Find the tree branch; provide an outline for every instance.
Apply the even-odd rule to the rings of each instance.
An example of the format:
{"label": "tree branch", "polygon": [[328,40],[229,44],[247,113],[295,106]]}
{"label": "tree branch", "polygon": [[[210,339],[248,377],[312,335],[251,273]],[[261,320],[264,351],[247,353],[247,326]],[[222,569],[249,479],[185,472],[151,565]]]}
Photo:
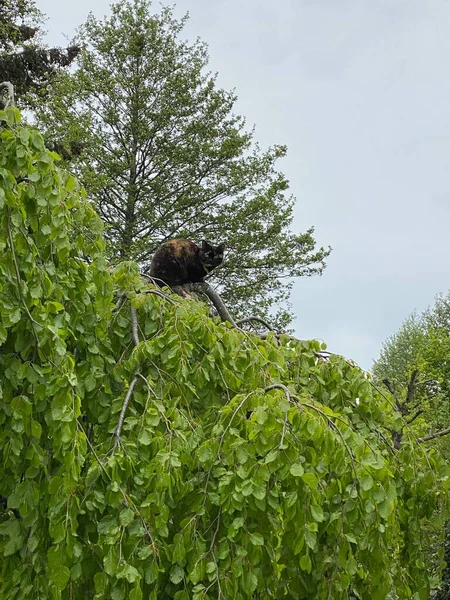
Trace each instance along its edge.
{"label": "tree branch", "polygon": [[414,397],[414,395],[416,387],[415,383],[418,375],[418,369],[415,369],[412,373],[408,385],[407,394],[405,399],[403,403],[401,404],[406,405],[410,405]]}
{"label": "tree branch", "polygon": [[236,321],[236,325],[239,326],[245,323],[258,322],[260,323],[270,331],[275,331],[267,321],[257,316],[251,316],[251,317],[240,319]]}
{"label": "tree branch", "polygon": [[419,409],[410,419],[406,421],[406,424],[409,425],[425,411],[423,409]]}
{"label": "tree branch", "polygon": [[[113,453],[120,443],[120,435],[124,422],[127,409],[135,386],[139,376],[135,370],[135,376],[131,382],[123,403],[117,426],[114,433],[114,440]],[[138,326],[136,309],[132,306],[130,309],[131,320],[132,336],[135,346],[139,344]]]}
{"label": "tree branch", "polygon": [[382,382],[391,394],[391,395],[395,397],[395,391],[393,386],[389,379],[385,378]]}
{"label": "tree branch", "polygon": [[286,396],[288,402],[292,403],[299,404],[292,395],[288,388],[285,385],[281,384],[273,384],[271,385],[266,387],[264,390],[265,393],[271,390],[278,389],[282,390]]}
{"label": "tree branch", "polygon": [[121,412],[119,418],[118,424],[114,433],[114,442],[113,453],[115,449],[120,443],[120,436],[124,421],[126,412],[135,386],[138,380],[138,376],[136,375],[131,382],[129,388],[125,397]]}
{"label": "tree branch", "polygon": [[215,307],[222,321],[229,321],[234,328],[239,328],[218,294],[208,283],[204,282],[202,283],[189,283],[182,286],[177,286],[188,291],[197,292],[205,294],[211,301]]}
{"label": "tree branch", "polygon": [[130,310],[131,315],[132,333],[133,341],[135,345],[138,345],[139,343],[138,326],[136,309],[132,306]]}
{"label": "tree branch", "polygon": [[449,434],[450,434],[450,428],[446,428],[448,429],[442,430],[433,434],[428,435],[422,438],[418,438],[417,441],[420,443],[426,442],[437,438],[445,436]]}

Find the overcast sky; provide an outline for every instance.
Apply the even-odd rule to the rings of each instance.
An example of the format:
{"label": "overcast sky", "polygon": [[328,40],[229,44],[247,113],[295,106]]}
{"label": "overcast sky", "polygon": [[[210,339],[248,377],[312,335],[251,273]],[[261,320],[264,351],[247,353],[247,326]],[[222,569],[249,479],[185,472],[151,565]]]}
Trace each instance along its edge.
{"label": "overcast sky", "polygon": [[[210,70],[219,72],[218,84],[225,89],[235,88],[238,96],[236,111],[256,126],[256,138],[263,146],[279,143],[288,145],[288,157],[278,164],[290,180],[291,190],[297,199],[294,228],[299,233],[314,224],[318,243],[334,247],[327,268],[321,277],[299,279],[295,284],[292,300],[296,317],[295,327],[298,337],[323,339],[331,351],[342,353],[369,370],[384,341],[414,309],[424,310],[439,292],[449,291],[450,254],[448,248],[450,237],[450,2],[443,0],[177,0],[175,12],[178,17],[189,11],[191,17],[183,36],[193,40],[198,36],[210,46]],[[64,45],[91,9],[99,19],[110,11],[106,0],[68,2],[61,0],[36,0],[37,5],[48,17],[48,44]]]}

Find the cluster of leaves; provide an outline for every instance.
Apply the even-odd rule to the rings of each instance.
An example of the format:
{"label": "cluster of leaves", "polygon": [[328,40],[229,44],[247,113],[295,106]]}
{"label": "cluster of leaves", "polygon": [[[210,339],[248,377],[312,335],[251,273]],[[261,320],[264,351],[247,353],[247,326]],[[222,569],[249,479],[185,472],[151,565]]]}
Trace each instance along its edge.
{"label": "cluster of leaves", "polygon": [[45,87],[59,69],[69,66],[80,51],[79,47],[73,46],[65,49],[57,48],[46,48],[39,39],[39,32],[43,19],[42,15],[32,0],[2,0],[0,7],[0,72],[3,81],[10,81],[14,86],[16,95],[23,99],[27,94],[34,93],[41,97]]}
{"label": "cluster of leaves", "polygon": [[287,598],[296,599],[385,598],[390,594],[403,598],[428,598],[429,584],[421,546],[429,528],[438,521],[446,504],[446,472],[439,458],[406,436],[397,453],[382,433],[399,419],[389,403],[375,393],[368,376],[339,357],[322,358],[319,342],[302,342],[270,333],[265,340],[211,319],[202,303],[165,295],[143,282],[134,263],[122,263],[113,273],[105,267],[101,224],[74,178],[55,165],[55,155],[46,151],[38,131],[21,127],[14,108],[0,113],[7,125],[0,134],[0,458],[2,465],[1,495],[8,499],[0,514],[0,597],[19,600],[43,598],[75,600],[206,599]]}
{"label": "cluster of leaves", "polygon": [[236,95],[217,87],[216,77],[206,72],[209,63],[206,45],[198,40],[192,44],[179,40],[186,19],[177,22],[169,8],[153,15],[147,0],[133,0],[113,4],[111,16],[101,21],[90,15],[74,42],[83,48],[77,60],[77,69],[72,73],[62,73],[54,84],[47,102],[36,107],[37,120],[49,139],[61,140],[66,149],[81,141],[83,147],[71,164],[105,222],[110,260],[134,260],[146,266],[157,247],[170,237],[186,237],[195,241],[209,239],[226,244],[226,260],[212,277],[230,308],[242,315],[250,313],[266,316],[274,305],[278,308],[278,324],[282,329],[293,316],[280,307],[289,297],[293,277],[321,274],[330,250],[316,247],[313,227],[302,233],[291,231],[294,199],[289,196],[287,180],[275,164],[286,155],[286,147],[278,144],[264,151],[256,144],[242,117],[233,113]]}

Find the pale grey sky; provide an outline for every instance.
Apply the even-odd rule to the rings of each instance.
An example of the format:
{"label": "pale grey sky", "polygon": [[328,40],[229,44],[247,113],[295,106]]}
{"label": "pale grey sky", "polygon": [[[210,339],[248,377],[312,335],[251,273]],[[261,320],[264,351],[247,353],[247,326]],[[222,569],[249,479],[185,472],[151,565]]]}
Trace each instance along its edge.
{"label": "pale grey sky", "polygon": [[[369,369],[383,342],[414,309],[424,310],[438,293],[450,289],[448,244],[450,219],[450,2],[439,0],[178,0],[175,11],[178,17],[189,11],[191,17],[183,36],[192,40],[199,35],[210,47],[210,70],[219,72],[218,84],[227,89],[235,88],[239,99],[235,110],[256,126],[256,139],[263,145],[288,144],[288,158],[278,164],[290,180],[292,193],[296,196],[295,229],[301,231],[314,224],[318,243],[334,247],[323,277],[301,279],[295,283],[292,301],[296,316],[295,327],[298,337],[323,339],[331,351],[341,353]],[[100,18],[110,11],[107,0],[68,2],[61,0],[37,0],[37,6],[47,15],[48,43],[63,45],[91,10]]]}

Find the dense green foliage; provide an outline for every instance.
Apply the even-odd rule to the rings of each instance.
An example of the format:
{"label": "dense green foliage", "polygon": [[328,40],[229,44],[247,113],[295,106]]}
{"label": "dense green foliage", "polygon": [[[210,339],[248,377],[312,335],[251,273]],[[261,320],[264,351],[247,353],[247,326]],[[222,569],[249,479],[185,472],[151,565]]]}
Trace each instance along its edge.
{"label": "dense green foliage", "polygon": [[[104,263],[101,224],[74,177],[57,167],[37,131],[22,127],[13,108],[0,115],[9,125],[0,133],[0,425],[1,495],[8,499],[0,514],[0,598],[23,599],[213,599],[279,598],[304,599],[348,598],[351,591],[363,598],[428,598],[428,573],[423,567],[422,546],[432,525],[439,525],[446,502],[446,473],[437,455],[405,436],[397,453],[382,433],[399,421],[389,402],[376,394],[367,375],[340,357],[322,358],[320,344],[271,335],[265,340],[211,319],[202,303],[163,295],[143,282],[134,263],[122,263],[112,273]],[[121,431],[117,429],[123,412],[125,417]],[[124,414],[124,399],[131,401]]]}
{"label": "dense green foliage", "polygon": [[[422,314],[413,314],[405,320],[399,329],[384,343],[379,359],[373,364],[373,373],[378,385],[383,385],[383,380],[388,379],[395,397],[400,401],[405,402],[413,373],[418,372],[408,403],[413,407],[422,409],[421,417],[414,425],[418,434],[450,427],[450,318],[450,297],[438,296],[434,305]],[[440,444],[447,448],[448,441],[441,439]]]}
{"label": "dense green foliage", "polygon": [[[432,306],[420,315],[414,314],[407,318],[398,331],[384,343],[379,359],[374,363],[373,372],[378,385],[382,386],[385,379],[389,380],[388,386],[393,393],[393,401],[405,417],[404,429],[426,438],[426,443],[437,448],[448,462],[450,447],[449,427],[450,421],[450,295],[439,295]],[[448,566],[444,570],[442,583],[436,598],[447,600],[450,587],[450,567],[448,563],[450,556],[450,529],[447,522],[446,529],[445,555]],[[429,545],[426,562],[428,571],[432,572],[442,552],[442,536],[437,536]],[[438,576],[434,583],[439,584]]]}
{"label": "dense green foliage", "polygon": [[52,48],[47,48],[39,38],[39,32],[43,17],[32,0],[3,0],[0,4],[0,65],[1,81],[10,81],[14,86],[16,95],[22,102],[28,94],[37,95],[40,99],[45,94],[47,86],[59,69],[69,66],[80,50],[76,45],[66,49]]}
{"label": "dense green foliage", "polygon": [[59,139],[67,149],[79,140],[83,149],[71,164],[106,225],[105,233],[111,260],[134,259],[144,266],[148,264],[155,249],[164,241],[173,237],[184,237],[198,241],[204,238],[226,243],[226,260],[212,276],[213,283],[218,285],[227,304],[238,314],[258,313],[265,316],[274,305],[278,310],[278,324],[282,328],[290,319],[289,313],[280,308],[289,297],[293,277],[321,274],[330,250],[317,249],[311,228],[302,234],[291,232],[294,199],[288,195],[288,180],[276,167],[277,161],[286,155],[286,147],[278,145],[263,151],[253,140],[253,132],[246,127],[244,118],[233,114],[236,94],[218,88],[215,76],[207,73],[208,59],[206,46],[198,40],[192,44],[180,40],[185,20],[177,21],[169,8],[152,15],[147,0],[113,4],[111,18],[99,21],[91,15],[81,28],[75,42],[83,47],[76,72],[59,77],[47,102],[36,110],[39,123],[50,139]]}

